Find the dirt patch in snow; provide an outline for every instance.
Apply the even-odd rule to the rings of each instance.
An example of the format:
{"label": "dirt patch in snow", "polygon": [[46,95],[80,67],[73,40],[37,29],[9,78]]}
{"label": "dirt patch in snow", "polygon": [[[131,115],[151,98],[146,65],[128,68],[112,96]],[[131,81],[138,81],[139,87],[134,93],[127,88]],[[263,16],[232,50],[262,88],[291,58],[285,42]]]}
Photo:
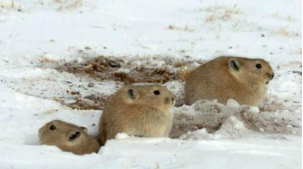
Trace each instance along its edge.
{"label": "dirt patch in snow", "polygon": [[[189,73],[195,68],[206,62],[203,60],[199,60],[189,59],[189,57],[185,57],[181,59],[177,59],[170,57],[165,58],[163,57],[152,57],[123,59],[115,57],[105,56],[100,56],[92,58],[85,58],[81,61],[73,61],[64,63],[43,58],[40,67],[43,68],[52,68],[62,73],[69,73],[82,78],[91,79],[97,82],[106,81],[114,81],[123,85],[128,85],[136,83],[156,83],[165,84],[172,81],[184,82]],[[98,97],[90,97],[84,96],[80,93],[67,92],[66,94],[71,96],[74,100],[72,103],[68,102],[63,98],[58,98],[55,100],[72,108],[81,109],[103,109],[104,103],[109,96],[98,93]],[[176,106],[178,107],[183,105],[183,97],[176,97]]]}
{"label": "dirt patch in snow", "polygon": [[159,83],[163,84],[170,81],[175,80],[180,80],[184,81],[186,79],[186,75],[189,72],[182,69],[182,68],[190,66],[190,62],[180,61],[179,62],[173,61],[173,58],[163,60],[164,63],[161,65],[153,65],[153,63],[141,64],[144,60],[134,60],[132,59],[127,61],[125,60],[115,58],[111,58],[103,56],[99,56],[91,59],[87,59],[80,63],[75,62],[77,61],[66,63],[56,67],[56,70],[63,72],[67,72],[80,75],[86,75],[98,80],[107,80],[120,81],[126,84],[139,83]]}
{"label": "dirt patch in snow", "polygon": [[105,105],[106,99],[107,101],[108,96],[107,96],[100,94],[93,94],[88,96],[82,97],[79,95],[75,97],[73,102],[71,103],[69,103],[63,100],[58,99],[54,99],[57,101],[64,105],[65,105],[73,109],[84,110],[103,110]]}
{"label": "dirt patch in snow", "polygon": [[[210,133],[219,133],[224,135],[223,137],[231,138],[236,137],[243,135],[248,135],[254,132],[258,133],[275,134],[302,135],[301,129],[302,125],[301,121],[302,117],[298,113],[282,112],[278,113],[260,112],[258,109],[257,111],[248,106],[234,106],[236,107],[221,104],[214,101],[197,101],[194,105],[190,106],[183,106],[179,108],[175,108],[174,112],[175,116],[172,131],[170,137],[174,138],[178,138],[183,135],[196,130],[204,128]],[[230,127],[221,127],[228,125]],[[235,119],[237,120],[230,120]]]}

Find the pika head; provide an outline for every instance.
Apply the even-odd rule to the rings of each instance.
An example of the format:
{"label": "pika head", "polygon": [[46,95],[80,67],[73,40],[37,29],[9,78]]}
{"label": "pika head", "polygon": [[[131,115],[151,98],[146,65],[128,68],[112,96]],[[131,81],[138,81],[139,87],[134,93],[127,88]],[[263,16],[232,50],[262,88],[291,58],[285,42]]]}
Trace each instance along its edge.
{"label": "pika head", "polygon": [[274,75],[273,71],[269,63],[262,59],[258,59],[238,58],[230,58],[228,62],[231,74],[235,76],[239,81],[243,81],[255,83],[267,84],[273,79]]}
{"label": "pika head", "polygon": [[48,145],[53,145],[59,147],[61,150],[71,152],[75,154],[85,154],[89,153],[96,152],[98,151],[99,147],[97,140],[87,134],[87,130],[85,127],[81,127],[68,123],[59,120],[55,120],[46,124],[42,127],[39,130],[39,135],[41,144]]}
{"label": "pika head", "polygon": [[162,86],[158,85],[148,85],[144,86],[129,86],[125,88],[123,92],[125,93],[125,101],[130,104],[144,105],[147,106],[158,109],[162,109],[162,110],[166,111],[173,107],[175,103],[175,99],[172,93],[166,88]]}

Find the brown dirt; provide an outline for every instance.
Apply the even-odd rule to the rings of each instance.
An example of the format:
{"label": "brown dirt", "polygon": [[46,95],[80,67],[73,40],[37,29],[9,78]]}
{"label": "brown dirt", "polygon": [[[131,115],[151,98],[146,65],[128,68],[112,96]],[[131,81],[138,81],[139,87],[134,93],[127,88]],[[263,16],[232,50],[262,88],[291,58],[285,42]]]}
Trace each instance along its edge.
{"label": "brown dirt", "polygon": [[75,100],[75,102],[69,103],[66,102],[62,99],[57,98],[55,99],[54,100],[73,109],[84,110],[103,110],[104,106],[104,105],[106,101],[109,96],[107,96],[99,94],[98,95],[96,94],[97,95],[92,95],[83,97],[80,95],[75,97],[77,98],[73,99]]}
{"label": "brown dirt", "polygon": [[[138,67],[134,67],[130,62],[126,62],[120,59],[110,59],[104,56],[99,56],[93,59],[89,59],[81,63],[72,62],[70,63],[66,63],[62,65],[56,67],[57,70],[63,72],[67,72],[80,75],[87,75],[93,78],[100,80],[111,80],[124,82],[125,84],[140,83],[159,83],[163,84],[169,81],[174,80],[180,80],[185,81],[185,76],[189,72],[184,73],[181,69],[175,72],[171,72],[167,67],[155,68],[142,66]],[[175,63],[171,60],[165,60],[168,66],[176,67],[181,65],[186,65],[186,63]],[[121,72],[118,71],[119,68],[129,69],[129,73]]]}
{"label": "brown dirt", "polygon": [[[109,80],[123,83],[127,85],[135,83],[158,83],[163,84],[172,81],[176,80],[181,81],[185,81],[188,75],[193,68],[192,63],[196,62],[200,64],[205,62],[201,60],[192,60],[187,56],[183,59],[165,58],[161,57],[161,58],[154,57],[140,58],[127,59],[123,60],[119,58],[103,56],[98,56],[94,58],[87,58],[83,60],[85,61],[79,63],[75,61],[65,63],[61,63],[54,61],[46,60],[42,60],[42,64],[41,67],[52,67],[60,72],[66,72],[74,74],[80,77],[83,76],[91,78],[98,81]],[[89,99],[85,98],[79,93],[75,93],[69,92],[68,94],[76,96],[76,102],[70,103],[65,103],[64,100],[57,99],[56,101],[75,109],[89,109],[102,110],[105,102],[108,96],[104,96],[92,97]],[[164,62],[163,66],[155,66],[155,63],[160,62]],[[142,64],[138,66],[134,63],[139,62]],[[178,103],[183,101],[175,100]],[[125,70],[127,71],[120,71]]]}

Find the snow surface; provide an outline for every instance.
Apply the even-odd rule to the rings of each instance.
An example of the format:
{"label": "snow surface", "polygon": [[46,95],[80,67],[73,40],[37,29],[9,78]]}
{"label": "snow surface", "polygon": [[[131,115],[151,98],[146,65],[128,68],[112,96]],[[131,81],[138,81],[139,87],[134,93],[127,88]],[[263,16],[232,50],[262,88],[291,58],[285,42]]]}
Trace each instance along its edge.
{"label": "snow surface", "polygon": [[[156,0],[150,1],[126,0],[12,0],[0,0],[0,142],[0,168],[42,169],[59,168],[186,168],[215,168],[254,169],[258,168],[287,169],[302,168],[302,122],[302,54],[302,0],[243,1],[239,0],[220,1],[214,0]],[[98,153],[80,156],[64,152],[53,146],[40,146],[38,138],[38,129],[50,120],[59,119],[79,125],[87,127],[91,135],[97,135],[99,117],[103,111],[97,110],[80,110],[72,109],[55,101],[59,98],[68,102],[73,100],[66,95],[66,90],[76,90],[85,96],[95,93],[109,95],[115,92],[121,85],[111,81],[99,81],[56,70],[51,67],[39,67],[42,60],[61,63],[74,60],[81,62],[84,57],[94,57],[100,55],[112,56],[132,60],[139,66],[145,63],[140,59],[147,59],[159,67],[164,65],[163,58],[168,57],[193,60],[198,59],[208,60],[220,55],[231,55],[263,58],[269,61],[275,72],[275,77],[268,87],[268,93],[262,105],[269,109],[264,111],[256,107],[250,107],[248,111],[261,117],[285,117],[288,121],[285,127],[294,133],[266,133],[266,129],[259,128],[260,132],[253,132],[246,128],[244,122],[232,115],[228,117],[218,132],[210,133],[203,129],[185,133],[179,139],[159,138],[137,138],[125,135],[118,135],[117,139],[109,141]],[[202,102],[192,106],[175,107],[175,112],[193,115],[198,112],[197,107],[202,109],[206,106]],[[183,96],[183,82],[172,81],[165,84],[179,98]],[[224,109],[237,109],[242,106],[231,100]],[[90,83],[96,84],[93,88],[85,88]],[[121,68],[120,72],[129,72]],[[84,51],[80,57],[79,50]],[[74,86],[67,83],[72,82]]]}

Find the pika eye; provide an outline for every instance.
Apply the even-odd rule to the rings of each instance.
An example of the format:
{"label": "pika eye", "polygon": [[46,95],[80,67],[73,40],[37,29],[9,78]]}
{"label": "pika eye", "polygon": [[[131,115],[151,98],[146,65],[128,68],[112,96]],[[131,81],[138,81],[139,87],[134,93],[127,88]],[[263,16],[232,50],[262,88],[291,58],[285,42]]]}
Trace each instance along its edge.
{"label": "pika eye", "polygon": [[262,67],[262,65],[260,64],[256,64],[256,68],[261,69]]}
{"label": "pika eye", "polygon": [[160,91],[159,90],[155,90],[154,93],[156,95],[160,95]]}
{"label": "pika eye", "polygon": [[52,125],[52,127],[51,125],[49,129],[51,130],[55,130],[56,128],[56,127]]}

